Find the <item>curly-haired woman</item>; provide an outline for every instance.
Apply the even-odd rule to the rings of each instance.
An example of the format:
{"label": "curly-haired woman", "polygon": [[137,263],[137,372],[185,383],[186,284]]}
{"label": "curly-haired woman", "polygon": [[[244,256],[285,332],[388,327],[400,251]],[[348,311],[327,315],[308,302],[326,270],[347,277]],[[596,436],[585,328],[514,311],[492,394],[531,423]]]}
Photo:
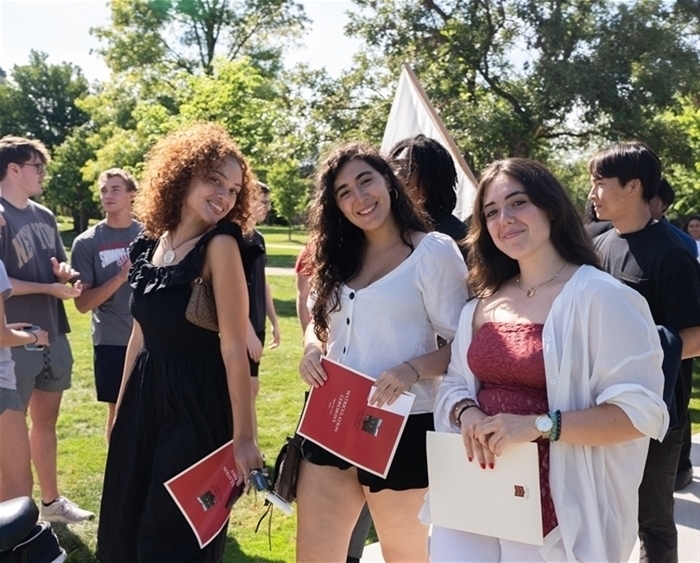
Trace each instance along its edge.
{"label": "curly-haired woman", "polygon": [[[248,302],[245,270],[257,256],[255,248],[247,246],[241,231],[249,227],[251,196],[257,188],[245,158],[225,130],[213,124],[201,123],[168,135],[149,153],[143,185],[134,207],[145,232],[135,241],[129,254],[133,265],[128,278],[133,289],[131,305],[134,324],[126,355],[125,370],[110,441],[100,515],[97,556],[103,563],[212,562],[222,561],[226,528],[203,550],[163,483],[233,438],[239,479],[263,463],[254,438],[249,369],[246,345]],[[184,314],[192,292],[192,282],[200,276],[213,287],[220,333],[206,330],[187,321]]]}
{"label": "curly-haired woman", "polygon": [[437,349],[437,336],[452,340],[460,311],[467,299],[465,264],[453,240],[439,233],[427,233],[425,223],[386,161],[373,148],[353,143],[334,151],[320,168],[310,219],[314,277],[312,281],[312,320],[305,335],[305,354],[300,365],[301,379],[315,387],[323,385],[327,377],[319,361],[323,355],[377,379],[370,402],[380,405],[392,403],[402,392],[409,390],[417,396],[386,479],[361,470],[308,441],[304,445],[298,485],[297,560],[304,561],[344,562],[349,539],[363,504],[367,501],[386,561],[427,561],[427,528],[416,517],[428,486],[425,435],[433,426],[433,383],[445,372],[449,358],[449,346]]}

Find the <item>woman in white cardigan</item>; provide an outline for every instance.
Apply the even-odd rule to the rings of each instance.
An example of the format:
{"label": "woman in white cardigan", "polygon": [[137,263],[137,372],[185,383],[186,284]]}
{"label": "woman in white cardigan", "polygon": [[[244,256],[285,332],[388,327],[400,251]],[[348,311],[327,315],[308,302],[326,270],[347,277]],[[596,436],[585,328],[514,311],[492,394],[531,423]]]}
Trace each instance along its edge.
{"label": "woman in white cardigan", "polygon": [[533,161],[515,158],[494,163],[484,172],[478,188],[469,238],[469,284],[477,297],[464,308],[453,344],[448,374],[441,383],[435,410],[436,430],[461,432],[467,458],[487,471],[498,463],[498,455],[511,443],[538,441],[544,544],[542,548],[434,526],[431,542],[431,561],[627,561],[635,542],[637,527],[637,489],[642,478],[649,438],[662,439],[668,426],[668,415],[663,400],[662,349],[649,309],[642,296],[598,270],[598,259],[575,209],[563,188],[545,167]]}

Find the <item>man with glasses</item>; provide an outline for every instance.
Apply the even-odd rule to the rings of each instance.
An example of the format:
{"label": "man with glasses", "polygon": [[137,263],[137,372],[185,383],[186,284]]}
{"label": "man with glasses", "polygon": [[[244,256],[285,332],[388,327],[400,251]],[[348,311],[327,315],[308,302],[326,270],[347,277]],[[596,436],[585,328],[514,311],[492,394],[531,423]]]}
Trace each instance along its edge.
{"label": "man with glasses", "polygon": [[79,275],[69,265],[54,215],[46,208],[29,199],[42,194],[49,154],[41,142],[13,136],[0,138],[0,183],[5,222],[0,233],[0,258],[4,263],[12,285],[13,298],[6,302],[7,322],[25,322],[28,318],[49,333],[50,346],[41,349],[20,347],[12,349],[18,392],[29,413],[32,422],[30,434],[31,457],[35,467],[42,495],[41,514],[43,519],[56,522],[73,523],[92,518],[93,514],[80,508],[59,493],[57,483],[57,446],[56,425],[63,391],[70,387],[73,358],[66,334],[70,331],[63,301],[80,296],[80,281],[72,287],[67,283]]}

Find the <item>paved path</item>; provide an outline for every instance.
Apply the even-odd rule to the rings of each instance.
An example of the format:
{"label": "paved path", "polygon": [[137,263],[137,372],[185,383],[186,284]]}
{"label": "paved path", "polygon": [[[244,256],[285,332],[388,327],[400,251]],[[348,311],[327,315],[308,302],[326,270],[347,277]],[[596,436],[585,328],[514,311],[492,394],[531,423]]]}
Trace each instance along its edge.
{"label": "paved path", "polygon": [[[694,478],[692,484],[681,492],[675,493],[675,515],[679,536],[679,557],[680,563],[700,563],[700,433],[693,435],[693,443],[691,454],[694,472]],[[365,547],[362,563],[383,563],[379,544],[375,543]],[[637,543],[629,561],[634,562],[639,561],[639,544]]]}
{"label": "paved path", "polygon": [[265,267],[266,276],[283,275],[288,275],[292,276],[295,275],[294,268],[269,267],[268,267]]}

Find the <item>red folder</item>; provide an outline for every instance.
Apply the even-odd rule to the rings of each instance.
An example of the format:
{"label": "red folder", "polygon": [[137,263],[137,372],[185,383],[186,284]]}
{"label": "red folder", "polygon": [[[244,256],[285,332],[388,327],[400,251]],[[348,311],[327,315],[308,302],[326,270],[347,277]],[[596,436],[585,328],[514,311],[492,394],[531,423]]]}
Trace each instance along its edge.
{"label": "red folder", "polygon": [[202,549],[213,540],[228,522],[231,507],[243,492],[243,484],[236,486],[238,476],[234,457],[233,441],[229,441],[207,456],[169,480],[164,485],[188,522]]}
{"label": "red folder", "polygon": [[324,357],[321,362],[329,379],[320,387],[311,389],[298,430],[299,434],[354,465],[383,478],[387,475],[415,396],[405,392],[393,405],[380,408],[368,405],[368,400],[373,389],[374,379]]}

